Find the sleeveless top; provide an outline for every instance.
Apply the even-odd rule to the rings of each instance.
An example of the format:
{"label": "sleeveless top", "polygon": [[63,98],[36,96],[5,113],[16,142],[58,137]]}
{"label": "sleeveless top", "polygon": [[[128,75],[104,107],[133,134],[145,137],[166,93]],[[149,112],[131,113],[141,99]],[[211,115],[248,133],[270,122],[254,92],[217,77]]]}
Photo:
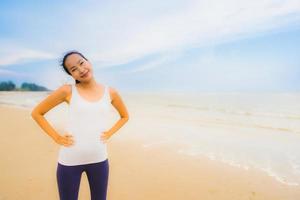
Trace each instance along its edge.
{"label": "sleeveless top", "polygon": [[72,90],[72,96],[68,108],[67,121],[66,128],[66,132],[72,135],[74,141],[73,145],[67,147],[63,145],[60,146],[58,158],[58,162],[63,165],[72,166],[100,162],[105,160],[108,158],[107,149],[106,143],[102,142],[100,137],[104,130],[106,132],[108,116],[110,109],[111,103],[108,86],[104,85],[105,87],[104,92],[100,100],[91,102],[81,97],[74,83],[71,84]]}

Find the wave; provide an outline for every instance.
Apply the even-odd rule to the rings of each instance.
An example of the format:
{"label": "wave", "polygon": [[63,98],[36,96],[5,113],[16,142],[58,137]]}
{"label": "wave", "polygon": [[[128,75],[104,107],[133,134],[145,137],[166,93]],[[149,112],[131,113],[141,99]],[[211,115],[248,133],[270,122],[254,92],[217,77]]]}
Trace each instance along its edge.
{"label": "wave", "polygon": [[237,115],[250,116],[259,116],[263,117],[282,118],[291,119],[300,120],[300,115],[296,114],[286,113],[276,113],[258,112],[245,111],[239,110],[235,110],[223,108],[219,108],[205,107],[191,105],[177,104],[169,104],[166,106],[171,107],[183,108],[192,109],[206,111],[216,111],[222,113]]}

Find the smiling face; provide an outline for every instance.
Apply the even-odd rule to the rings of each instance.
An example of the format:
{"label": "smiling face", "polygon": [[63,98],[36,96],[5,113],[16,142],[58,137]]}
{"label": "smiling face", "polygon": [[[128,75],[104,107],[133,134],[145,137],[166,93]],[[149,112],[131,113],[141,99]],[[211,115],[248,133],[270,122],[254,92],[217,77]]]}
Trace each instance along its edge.
{"label": "smiling face", "polygon": [[79,55],[77,54],[72,54],[68,56],[65,61],[65,65],[68,70],[71,74],[73,78],[81,82],[85,82],[91,79],[92,77],[93,72],[91,63]]}

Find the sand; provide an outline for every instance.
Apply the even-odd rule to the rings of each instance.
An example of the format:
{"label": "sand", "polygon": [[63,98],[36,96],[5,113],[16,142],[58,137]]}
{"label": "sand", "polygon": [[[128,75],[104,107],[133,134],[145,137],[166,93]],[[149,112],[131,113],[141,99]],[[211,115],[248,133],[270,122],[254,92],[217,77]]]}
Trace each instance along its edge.
{"label": "sand", "polygon": [[[130,129],[122,128],[113,135],[107,143],[108,147],[110,172],[109,173],[108,200],[180,200],[185,199],[190,200],[209,199],[220,200],[278,200],[295,200],[300,199],[300,187],[284,185],[261,171],[253,170],[245,170],[203,157],[194,157],[176,153],[177,146],[169,144],[161,145],[151,148],[143,148],[143,142],[152,138],[138,138],[130,137]],[[0,118],[1,124],[0,128],[1,140],[0,148],[1,156],[0,200],[41,200],[50,200],[59,199],[56,178],[57,157],[59,146],[31,119],[29,110],[0,105]],[[90,199],[89,185],[85,174],[83,172],[80,187],[79,200],[86,200]]]}

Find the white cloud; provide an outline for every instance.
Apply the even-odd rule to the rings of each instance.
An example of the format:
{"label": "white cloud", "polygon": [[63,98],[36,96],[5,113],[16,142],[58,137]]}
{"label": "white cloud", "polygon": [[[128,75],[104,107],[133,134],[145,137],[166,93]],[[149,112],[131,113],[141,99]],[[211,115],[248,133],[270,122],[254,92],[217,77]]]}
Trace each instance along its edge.
{"label": "white cloud", "polygon": [[[134,16],[124,16],[124,25],[117,28],[118,35],[111,35],[110,47],[103,49],[100,48],[98,54],[93,55],[95,60],[105,60],[109,62],[125,63],[152,53],[168,53],[168,51],[175,49],[184,49],[194,47],[200,47],[206,45],[213,45],[245,37],[252,37],[261,33],[279,29],[285,25],[289,25],[293,23],[299,23],[300,15],[300,1],[276,1],[272,0],[258,1],[246,1],[228,0],[226,1],[192,1],[185,7],[169,14],[154,16],[152,20],[146,20],[145,23],[138,21],[143,25],[132,26],[126,23],[127,19]],[[114,21],[109,21],[106,23],[114,23]],[[124,29],[122,27],[130,27]]]}
{"label": "white cloud", "polygon": [[5,66],[15,64],[26,62],[33,60],[40,59],[50,59],[55,57],[52,54],[42,51],[30,49],[18,46],[11,44],[7,44],[9,45],[3,45],[3,48],[1,48],[0,53],[0,67],[3,66]]}
{"label": "white cloud", "polygon": [[30,76],[24,73],[21,73],[10,70],[4,69],[0,69],[0,77],[4,77],[6,76],[13,77],[11,76],[16,77],[23,77],[21,78],[26,77],[30,77]]}
{"label": "white cloud", "polygon": [[175,59],[180,57],[180,52],[173,51],[172,53],[171,51],[162,55],[160,55],[160,57],[156,59],[152,59],[152,60],[144,64],[136,66],[136,68],[132,69],[127,69],[122,72],[124,73],[128,73],[143,72],[147,70],[154,69],[154,68],[163,67],[162,65],[174,60]]}
{"label": "white cloud", "polygon": [[[78,3],[62,5],[57,8],[59,14],[55,21],[47,21],[37,25],[34,20],[35,16],[27,18],[32,22],[24,22],[24,28],[31,28],[48,23],[52,33],[56,33],[49,36],[45,27],[45,33],[33,36],[31,43],[37,42],[38,49],[44,49],[40,51],[23,48],[12,48],[5,44],[3,49],[11,49],[0,51],[0,66],[38,58],[46,59],[55,57],[47,52],[61,52],[69,48],[82,50],[89,59],[101,64],[94,67],[107,67],[127,63],[151,54],[168,54],[174,51],[182,51],[186,49],[208,45],[216,45],[220,43],[250,37],[270,31],[279,30],[284,26],[299,24],[300,16],[300,0],[255,0],[251,1],[229,0],[224,1],[208,0],[191,0],[189,1],[110,1],[104,4],[100,1],[82,6]],[[142,66],[141,70],[154,66],[162,61],[158,60],[147,66]],[[51,38],[51,40],[45,40],[45,36]],[[79,8],[81,12],[73,12]],[[46,51],[44,46],[51,48]],[[38,42],[44,44],[39,46]],[[47,20],[51,20],[48,15]],[[39,35],[44,36],[39,39]]]}

